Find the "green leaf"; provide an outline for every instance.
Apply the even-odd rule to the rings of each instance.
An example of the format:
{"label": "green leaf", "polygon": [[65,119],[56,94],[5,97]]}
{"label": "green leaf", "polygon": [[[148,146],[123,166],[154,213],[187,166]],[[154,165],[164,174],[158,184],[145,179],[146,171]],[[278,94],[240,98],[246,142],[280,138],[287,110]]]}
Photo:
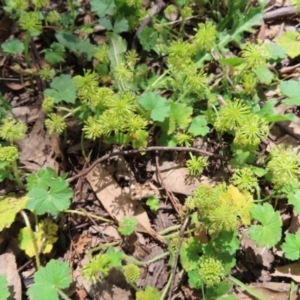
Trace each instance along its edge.
{"label": "green leaf", "polygon": [[63,289],[68,288],[72,280],[70,273],[71,272],[70,268],[66,262],[61,262],[53,259],[44,267],[43,267],[34,274],[34,282],[27,291],[27,295],[33,297],[33,299],[41,299],[41,295],[43,295],[42,298],[49,300],[59,300],[57,289]]}
{"label": "green leaf", "polygon": [[276,114],[275,110],[274,109],[275,105],[278,103],[277,99],[271,98],[266,101],[264,105],[257,113],[259,116],[264,117],[266,121],[270,122],[289,121],[295,122],[296,120],[296,118],[294,114],[288,114],[280,115]]}
{"label": "green leaf", "polygon": [[285,50],[280,46],[275,43],[270,43],[268,44],[271,57],[274,61],[280,60],[280,61],[286,58],[287,56],[287,54]]}
{"label": "green leaf", "polygon": [[111,15],[110,16],[114,14],[116,6],[113,0],[92,0],[90,1],[91,9],[92,11],[96,12],[99,17],[100,18],[101,18],[107,15]]}
{"label": "green leaf", "polygon": [[176,129],[176,125],[181,129],[185,129],[189,124],[191,121],[191,116],[193,112],[193,111],[192,107],[187,107],[185,103],[174,103],[173,101],[169,101],[170,107],[170,113],[169,117],[168,132],[166,133],[170,134],[174,133],[175,129]]}
{"label": "green leaf", "polygon": [[267,84],[271,84],[272,81],[274,77],[273,73],[270,71],[266,65],[264,65],[255,69],[254,72],[258,78],[261,83]]}
{"label": "green leaf", "polygon": [[207,123],[206,119],[202,116],[198,116],[194,118],[193,119],[190,126],[188,131],[194,135],[195,136],[204,136],[208,133],[210,129],[207,125]]}
{"label": "green leaf", "polygon": [[297,40],[299,36],[299,33],[296,31],[287,31],[277,40],[277,44],[283,48],[291,58],[294,58],[300,55],[300,42]]}
{"label": "green leaf", "polygon": [[64,50],[65,50],[63,45],[55,42],[51,44],[50,49],[46,49],[44,52],[45,52],[45,59],[49,64],[54,65],[64,61]]}
{"label": "green leaf", "polygon": [[123,255],[121,251],[118,251],[114,249],[114,248],[110,246],[107,250],[106,254],[108,255],[111,261],[110,263],[111,267],[119,267],[121,266],[122,256]]}
{"label": "green leaf", "polygon": [[121,234],[126,236],[132,234],[134,231],[137,224],[138,224],[135,218],[134,217],[128,218],[124,217],[120,222],[119,224],[119,228],[118,229]]}
{"label": "green leaf", "polygon": [[75,84],[70,75],[67,75],[63,74],[58,77],[54,78],[50,85],[52,89],[46,89],[44,92],[45,96],[48,96],[53,97],[56,103],[63,101],[70,103],[75,103],[76,97],[76,92],[77,90]]}
{"label": "green leaf", "polygon": [[113,30],[115,33],[119,33],[126,32],[128,31],[129,27],[128,21],[124,18],[120,19],[117,19],[115,23],[114,24]]}
{"label": "green leaf", "polygon": [[298,260],[300,257],[300,233],[292,234],[287,233],[285,238],[285,242],[283,243],[281,247],[284,253],[286,258],[289,259],[294,260]]}
{"label": "green leaf", "polygon": [[124,39],[122,39],[122,37],[114,33],[107,33],[107,35],[109,39],[109,45],[108,56],[111,64],[111,68],[113,69],[122,62],[124,57],[124,53],[126,52],[127,46],[127,45]]}
{"label": "green leaf", "polygon": [[182,266],[183,267],[185,271],[189,272],[198,268],[200,253],[202,250],[202,245],[196,238],[192,237],[186,241],[182,243],[182,246],[180,250],[180,259]]}
{"label": "green leaf", "polygon": [[243,61],[243,59],[239,57],[233,57],[229,58],[223,58],[219,60],[221,64],[231,66],[235,66],[240,65]]}
{"label": "green leaf", "polygon": [[2,43],[1,47],[3,50],[5,54],[10,54],[14,55],[20,53],[22,53],[24,50],[24,45],[21,41],[17,39],[12,39],[14,40],[7,40],[3,43]]}
{"label": "green leaf", "polygon": [[147,201],[146,202],[146,203],[150,208],[152,211],[157,211],[159,208],[159,199],[155,196],[151,196],[153,197],[149,197]]}
{"label": "green leaf", "polygon": [[48,167],[44,169],[40,169],[36,174],[33,173],[27,176],[26,181],[27,179],[27,191],[28,191],[36,187],[42,188],[46,189],[51,186],[52,182],[53,181],[57,179],[59,177],[55,170],[49,167]]}
{"label": "green leaf", "polygon": [[71,33],[60,31],[56,33],[55,36],[59,43],[61,44],[71,51],[75,51],[77,50],[77,46],[80,42],[80,39],[75,35]]}
{"label": "green leaf", "polygon": [[26,208],[33,209],[36,215],[41,215],[47,213],[49,213],[55,216],[60,212],[66,209],[70,206],[70,199],[73,193],[71,188],[68,187],[68,183],[60,177],[59,177],[52,181],[49,189],[45,188],[35,187],[29,191],[27,195],[30,199],[26,202]]}
{"label": "green leaf", "polygon": [[166,99],[160,96],[153,92],[145,92],[139,97],[138,102],[146,112],[150,113],[151,119],[154,121],[158,121],[163,122],[165,118],[169,116],[170,114],[170,105]]}
{"label": "green leaf", "polygon": [[200,289],[203,287],[203,283],[201,282],[199,274],[199,270],[197,269],[188,272],[188,281],[189,285],[191,288]]}
{"label": "green leaf", "polygon": [[99,24],[109,30],[112,30],[113,28],[112,24],[110,19],[106,18],[102,18],[104,19],[99,20]]}
{"label": "green leaf", "polygon": [[282,94],[288,97],[288,99],[281,101],[288,105],[300,105],[300,100],[299,96],[300,90],[300,81],[290,80],[288,81],[281,81],[280,86],[279,84],[280,91]]}
{"label": "green leaf", "polygon": [[10,295],[7,282],[6,277],[1,275],[0,278],[0,300],[2,300],[7,299]]}
{"label": "green leaf", "polygon": [[[227,299],[222,297],[221,296],[222,296],[230,292],[233,286],[233,285],[225,281],[220,282],[217,286],[209,288],[206,289],[205,296],[206,299]],[[237,298],[232,298],[235,299]]]}
{"label": "green leaf", "polygon": [[300,189],[296,189],[298,190],[294,190],[291,194],[290,192],[287,196],[288,198],[288,203],[294,206],[295,209],[298,214],[300,214]]}
{"label": "green leaf", "polygon": [[165,132],[161,132],[163,133],[161,134],[158,140],[158,144],[161,146],[164,146],[173,147],[177,146],[177,141],[175,136],[173,135],[169,135]]}
{"label": "green leaf", "polygon": [[277,244],[276,243],[280,241],[281,235],[281,231],[282,223],[279,212],[275,212],[272,206],[268,203],[264,203],[263,205],[256,205],[252,208],[251,212],[252,218],[258,220],[263,225],[253,225],[249,228],[248,232],[251,239],[257,243],[258,247],[262,247],[267,246],[265,247],[269,248],[273,246]]}
{"label": "green leaf", "polygon": [[142,46],[144,50],[149,51],[154,48],[157,43],[158,37],[158,32],[152,28],[151,28],[148,26],[147,25],[139,35],[139,39]]}

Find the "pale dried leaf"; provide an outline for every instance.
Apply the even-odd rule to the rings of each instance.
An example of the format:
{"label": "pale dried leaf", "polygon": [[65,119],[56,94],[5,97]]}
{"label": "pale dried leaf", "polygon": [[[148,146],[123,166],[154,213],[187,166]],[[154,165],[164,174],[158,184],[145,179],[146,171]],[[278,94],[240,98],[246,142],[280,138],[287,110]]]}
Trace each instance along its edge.
{"label": "pale dried leaf", "polygon": [[17,270],[17,267],[14,254],[9,253],[5,253],[0,256],[0,275],[4,275],[6,278],[8,285],[9,288],[11,292],[11,297],[8,299],[21,300],[22,298],[22,293],[21,282],[20,277]]}
{"label": "pale dried leaf", "polygon": [[273,273],[270,275],[277,277],[275,276],[291,278],[296,282],[300,282],[300,262],[295,262],[297,263],[287,264],[289,265],[280,266],[276,268],[274,273]]}
{"label": "pale dried leaf", "polygon": [[[172,192],[187,195],[192,195],[195,190],[201,185],[199,184],[204,184],[215,185],[215,183],[206,176],[201,176],[200,180],[190,177],[186,168],[180,166],[173,162],[165,162],[159,166],[162,178],[164,182],[165,188]],[[156,171],[152,178],[157,182],[161,184]]]}
{"label": "pale dried leaf", "polygon": [[86,176],[86,177],[90,184],[97,197],[111,217],[117,221],[121,221],[125,217],[133,217],[137,220],[138,224],[136,230],[142,232],[146,232],[152,235],[156,233],[154,231],[152,228],[147,214],[140,203],[131,199],[129,195],[125,194],[124,193],[121,188],[110,174],[99,164]]}
{"label": "pale dried leaf", "polygon": [[60,141],[59,136],[55,135],[49,135],[44,129],[43,117],[40,114],[39,118],[34,125],[30,134],[18,142],[20,149],[20,163],[24,164],[27,170],[33,172],[37,171],[42,168],[51,167],[59,174],[64,172],[63,156],[60,147]]}
{"label": "pale dried leaf", "polygon": [[[264,283],[252,283],[248,286],[252,289],[256,291],[258,293],[266,297],[266,299],[271,300],[284,300],[289,299],[290,284],[278,282],[266,282]],[[237,300],[256,300],[257,298],[250,295],[245,291],[241,291],[240,293],[236,294]],[[291,299],[297,299],[297,295],[295,294],[294,294]]]}

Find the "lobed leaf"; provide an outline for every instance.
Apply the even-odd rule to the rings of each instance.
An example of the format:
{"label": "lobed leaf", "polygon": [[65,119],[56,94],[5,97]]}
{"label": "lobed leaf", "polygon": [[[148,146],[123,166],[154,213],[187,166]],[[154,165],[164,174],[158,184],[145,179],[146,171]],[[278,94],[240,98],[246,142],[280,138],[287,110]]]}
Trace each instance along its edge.
{"label": "lobed leaf", "polygon": [[33,297],[33,300],[41,299],[41,295],[43,295],[42,298],[46,300],[59,300],[57,289],[63,289],[68,288],[72,280],[70,274],[71,270],[67,263],[52,259],[45,267],[43,267],[34,274],[34,282],[27,291],[27,295]]}
{"label": "lobed leaf", "polygon": [[269,248],[277,244],[281,237],[281,232],[282,222],[279,212],[275,212],[272,206],[268,203],[264,203],[263,205],[256,205],[252,208],[251,213],[252,217],[262,223],[262,225],[253,225],[249,228],[248,232],[251,239],[257,243],[258,247],[262,247],[267,246],[265,247]]}

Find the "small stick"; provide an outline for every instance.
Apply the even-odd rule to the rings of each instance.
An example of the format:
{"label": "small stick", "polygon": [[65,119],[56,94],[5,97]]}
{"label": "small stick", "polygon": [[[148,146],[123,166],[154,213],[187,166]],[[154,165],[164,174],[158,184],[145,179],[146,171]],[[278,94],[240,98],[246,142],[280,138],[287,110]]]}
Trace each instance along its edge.
{"label": "small stick", "polygon": [[277,9],[270,11],[264,13],[263,16],[264,21],[269,21],[275,19],[287,17],[296,14],[298,14],[298,11],[296,6],[289,6],[285,7],[281,7]]}
{"label": "small stick", "polygon": [[142,31],[151,21],[153,16],[154,16],[160,12],[160,11],[166,7],[166,3],[163,3],[165,2],[161,0],[157,0],[157,2],[151,9],[150,13],[145,17],[140,25],[137,30],[133,38],[132,44],[131,47],[132,49],[136,49],[137,47],[138,36]]}
{"label": "small stick", "polygon": [[189,220],[189,216],[187,216],[180,231],[178,243],[177,250],[174,260],[174,262],[171,275],[172,276],[172,280],[170,286],[169,294],[168,296],[168,300],[171,300],[173,288],[174,287],[176,271],[178,262],[179,256],[180,251],[184,236],[184,232],[188,224]]}
{"label": "small stick", "polygon": [[208,156],[220,157],[219,156],[207,151],[192,147],[173,147],[157,146],[153,146],[143,149],[137,149],[129,150],[114,152],[107,154],[97,159],[92,163],[90,167],[84,169],[78,174],[74,176],[67,179],[67,182],[71,182],[78,178],[87,174],[98,164],[114,156],[123,155],[127,155],[134,154],[142,152],[159,151],[188,151],[195,152]]}

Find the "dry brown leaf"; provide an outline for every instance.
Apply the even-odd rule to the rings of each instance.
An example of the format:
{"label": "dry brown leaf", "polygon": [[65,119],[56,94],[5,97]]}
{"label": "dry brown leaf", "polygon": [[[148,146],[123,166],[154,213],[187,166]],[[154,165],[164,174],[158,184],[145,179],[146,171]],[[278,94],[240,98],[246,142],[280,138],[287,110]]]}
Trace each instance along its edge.
{"label": "dry brown leaf", "polygon": [[284,266],[280,266],[276,268],[274,273],[270,274],[273,276],[285,277],[292,278],[294,281],[299,282],[300,282],[300,262],[296,262],[296,263],[289,264]]}
{"label": "dry brown leaf", "polygon": [[[187,195],[192,195],[195,190],[200,186],[198,185],[205,184],[214,185],[215,183],[207,177],[201,175],[200,182],[198,179],[190,177],[186,168],[180,166],[173,162],[169,162],[164,162],[159,166],[162,178],[163,178],[164,184],[169,191],[176,193]],[[157,182],[161,184],[156,171],[152,178]]]}
{"label": "dry brown leaf", "polygon": [[40,112],[39,117],[32,129],[29,135],[28,135],[20,141],[18,143],[20,150],[20,162],[25,165],[26,169],[32,172],[38,171],[41,168],[51,167],[59,174],[64,173],[64,162],[62,153],[60,147],[60,141],[59,136],[55,135],[49,135],[44,129],[44,121],[42,116]]}
{"label": "dry brown leaf", "polygon": [[38,105],[35,105],[31,106],[21,106],[12,108],[12,114],[18,119],[24,121],[22,122],[30,123],[35,122],[39,117],[40,106]]}
{"label": "dry brown leaf", "polygon": [[[265,283],[253,283],[249,285],[248,286],[260,294],[266,297],[266,299],[271,300],[284,300],[289,299],[290,288],[290,284],[277,282],[267,282]],[[236,295],[237,299],[240,300],[256,300],[257,298],[250,295],[245,291],[243,291],[237,294]],[[297,300],[297,296],[295,292],[292,297],[293,300]],[[296,288],[295,291],[296,293]]]}
{"label": "dry brown leaf", "polygon": [[6,278],[10,292],[12,297],[8,299],[21,300],[22,298],[22,293],[21,282],[20,277],[17,270],[17,267],[14,254],[9,253],[5,253],[0,256],[0,275],[4,275]]}
{"label": "dry brown leaf", "polygon": [[22,83],[7,81],[8,80],[3,80],[3,81],[7,87],[8,87],[12,90],[16,90],[14,91],[20,90],[26,87],[26,86],[30,86],[31,83],[28,81],[27,81],[22,84]]}
{"label": "dry brown leaf", "polygon": [[74,245],[76,253],[80,255],[80,254],[84,253],[85,249],[86,249],[87,245],[89,245],[92,239],[93,238],[89,235],[85,233],[84,233],[79,236],[75,237],[75,240]]}
{"label": "dry brown leaf", "polygon": [[86,176],[86,177],[90,184],[97,197],[111,217],[117,221],[121,221],[125,217],[134,217],[138,223],[137,227],[137,231],[149,233],[151,235],[155,235],[155,233],[151,226],[148,216],[146,212],[140,203],[131,199],[129,195],[125,194],[121,188],[110,174],[99,164],[90,172]]}
{"label": "dry brown leaf", "polygon": [[242,244],[241,245],[244,251],[245,255],[245,261],[254,265],[261,265],[265,267],[269,268],[271,264],[274,260],[274,256],[272,252],[264,247],[257,247],[256,243],[250,239],[246,234],[242,240]]}

